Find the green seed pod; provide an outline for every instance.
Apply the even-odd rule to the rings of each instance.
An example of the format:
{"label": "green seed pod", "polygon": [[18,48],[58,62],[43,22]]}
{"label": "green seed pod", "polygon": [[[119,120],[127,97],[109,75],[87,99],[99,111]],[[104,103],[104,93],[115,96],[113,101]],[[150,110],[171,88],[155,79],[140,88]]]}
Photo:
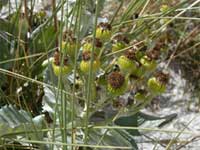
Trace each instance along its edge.
{"label": "green seed pod", "polygon": [[115,52],[125,48],[127,45],[128,47],[129,41],[126,36],[121,33],[119,33],[115,35],[112,39],[112,52]]}
{"label": "green seed pod", "polygon": [[118,96],[124,94],[125,90],[126,91],[128,83],[128,80],[119,72],[115,71],[111,73],[110,73],[108,77],[108,83],[107,88],[111,95]]}
{"label": "green seed pod", "polygon": [[66,65],[62,66],[58,66],[54,64],[56,63],[52,62],[52,67],[55,75],[58,76],[62,73],[64,75],[69,74],[71,72],[72,68],[71,67]]}
{"label": "green seed pod", "polygon": [[[92,51],[93,43],[93,38],[88,37],[88,39],[87,37],[82,47],[83,51],[84,52],[88,51]],[[94,52],[98,55],[103,45],[101,41],[99,40],[101,39],[95,38],[94,45]]]}
{"label": "green seed pod", "polygon": [[124,56],[120,56],[118,59],[117,64],[119,65],[120,69],[123,73],[131,73],[135,71],[136,71],[137,67],[136,68],[136,63],[135,62],[130,60]]}
{"label": "green seed pod", "polygon": [[87,42],[85,43],[84,44],[82,47],[83,49],[83,52],[87,51],[91,51],[92,49],[92,43]]}
{"label": "green seed pod", "polygon": [[97,27],[96,32],[96,38],[98,38],[104,42],[110,39],[111,37],[112,32],[111,31],[111,25],[110,24],[101,22]]}
{"label": "green seed pod", "polygon": [[[80,64],[80,67],[81,71],[87,74],[89,73],[90,63],[91,56],[91,52],[89,51],[85,51],[87,52],[84,52],[82,56],[82,60]],[[93,72],[97,72],[98,71],[100,67],[100,63],[99,58],[98,60],[95,56],[94,58],[95,58],[93,62],[92,67]]]}
{"label": "green seed pod", "polygon": [[135,52],[134,51],[130,49],[131,50],[126,51],[124,55],[120,56],[117,61],[117,63],[121,71],[126,74],[127,73],[131,74],[132,73],[136,72],[137,70],[137,65],[138,65],[136,61],[135,54]]}
{"label": "green seed pod", "polygon": [[75,54],[76,46],[75,42],[70,42],[72,43],[68,42],[68,43],[64,41],[62,43],[62,52],[69,55],[69,56],[73,58]]}
{"label": "green seed pod", "polygon": [[52,62],[52,67],[55,75],[58,76],[61,74],[65,75],[70,73],[72,69],[72,67],[68,64],[68,60],[67,56],[64,60],[64,62],[62,66],[61,65],[59,58],[60,57],[59,54],[60,56],[59,52],[56,51],[54,55],[54,60]]}
{"label": "green seed pod", "polygon": [[46,14],[45,10],[42,10],[37,13],[36,14],[37,18],[41,21],[42,20],[46,17],[47,14]]}
{"label": "green seed pod", "polygon": [[112,52],[116,52],[120,50],[125,48],[127,46],[122,42],[119,42],[112,44]]}
{"label": "green seed pod", "polygon": [[139,90],[135,93],[134,97],[134,101],[135,100],[139,102],[145,101],[145,100],[147,97],[147,91],[143,90]]}
{"label": "green seed pod", "polygon": [[144,56],[140,59],[140,64],[141,62],[142,68],[143,66],[145,70],[148,71],[152,71],[156,69],[157,64],[155,60],[152,60],[147,56],[146,55]]}
{"label": "green seed pod", "polygon": [[168,11],[169,7],[168,5],[162,5],[160,8],[161,13],[162,12],[164,12]]}
{"label": "green seed pod", "polygon": [[39,11],[34,14],[32,14],[33,16],[32,15],[31,27],[34,28],[38,27],[40,25],[46,21],[47,15],[45,10],[41,10]]}
{"label": "green seed pod", "polygon": [[77,40],[73,34],[72,31],[65,31],[63,34],[63,40],[61,44],[62,44],[61,47],[61,52],[70,56],[70,58],[74,59],[76,47],[79,49],[80,48],[80,44],[79,42],[77,46],[76,44],[76,40]]}
{"label": "green seed pod", "polygon": [[[85,60],[81,61],[80,66],[81,71],[85,73],[89,73],[90,61],[83,61]],[[93,71],[93,72],[97,72],[99,70],[100,66],[100,61],[98,60],[94,60],[92,65]]]}
{"label": "green seed pod", "polygon": [[156,95],[161,93],[165,92],[166,88],[166,85],[168,81],[168,75],[161,72],[159,72],[154,76],[156,77],[152,77],[148,80],[147,84],[149,89],[152,93]]}
{"label": "green seed pod", "polygon": [[145,71],[143,67],[142,66],[138,66],[136,70],[130,74],[133,75],[138,78],[142,77],[145,73]]}

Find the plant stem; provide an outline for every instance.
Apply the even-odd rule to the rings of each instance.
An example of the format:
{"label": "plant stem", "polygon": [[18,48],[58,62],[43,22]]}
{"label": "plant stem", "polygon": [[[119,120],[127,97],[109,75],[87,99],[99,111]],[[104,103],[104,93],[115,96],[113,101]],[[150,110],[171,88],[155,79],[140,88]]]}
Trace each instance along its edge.
{"label": "plant stem", "polygon": [[[24,9],[25,19],[27,21],[28,25],[28,32],[30,31],[31,25],[30,27],[29,16],[28,17],[29,13],[27,4],[27,0],[24,0]],[[25,37],[25,45],[24,43],[25,51],[24,53],[26,57],[27,56],[29,55],[29,51],[28,48],[29,50],[28,44],[29,46],[28,41],[28,36],[27,38],[28,33],[26,33],[24,39]],[[25,59],[27,66],[29,66],[29,64],[28,59]],[[29,76],[31,76],[30,72],[29,71]],[[20,18],[23,20],[24,18]]]}
{"label": "plant stem", "polygon": [[52,9],[54,14],[55,12],[54,17],[54,29],[56,36],[56,49],[57,47],[56,51],[58,51],[58,40],[57,27],[58,29],[57,24],[57,13],[55,13],[56,11],[56,0],[52,0]]}
{"label": "plant stem", "polygon": [[[87,144],[88,142],[88,120],[90,107],[91,95],[91,91],[93,79],[94,78],[93,75],[93,70],[92,66],[94,59],[94,47],[95,43],[96,31],[97,23],[99,8],[98,9],[99,1],[100,0],[96,0],[96,5],[95,20],[94,26],[93,37],[93,42],[91,56],[90,65],[89,72],[88,81],[86,95],[87,93],[86,98],[86,114],[84,118],[85,122],[85,136],[84,143]],[[85,150],[87,149],[86,147]]]}
{"label": "plant stem", "polygon": [[[75,105],[76,99],[75,95],[76,85],[76,81],[77,65],[77,59],[79,46],[79,42],[81,22],[81,15],[82,9],[81,4],[81,0],[78,0],[77,4],[78,6],[76,21],[75,29],[76,37],[76,46],[75,50],[74,63],[74,74],[73,85],[72,94],[73,92],[71,104],[72,109],[71,120],[72,118],[72,123],[71,140],[72,144],[76,143],[75,142],[76,132],[73,131],[76,131],[74,126],[75,114]],[[73,145],[72,147],[72,150],[74,149]]]}
{"label": "plant stem", "polygon": [[115,12],[110,22],[108,23],[111,24],[112,24],[119,11],[123,5],[123,0],[122,0],[118,8]]}

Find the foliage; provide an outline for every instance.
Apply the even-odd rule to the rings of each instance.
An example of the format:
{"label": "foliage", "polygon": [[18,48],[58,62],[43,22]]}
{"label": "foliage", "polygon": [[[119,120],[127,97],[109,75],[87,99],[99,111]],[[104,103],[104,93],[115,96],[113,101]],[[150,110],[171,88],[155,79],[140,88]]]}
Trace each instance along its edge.
{"label": "foliage", "polygon": [[[108,3],[104,0],[85,0],[67,1],[63,0],[58,3],[52,3],[53,10],[38,10],[35,12],[31,5],[33,1],[28,2],[25,0],[23,4],[19,3],[17,9],[0,20],[0,47],[1,51],[0,60],[0,87],[0,142],[4,148],[9,148],[9,143],[25,146],[29,143],[32,148],[45,149],[90,149],[138,149],[136,138],[146,133],[140,132],[144,126],[148,129],[159,127],[164,125],[176,117],[176,113],[162,117],[158,117],[145,114],[142,111],[151,101],[155,97],[165,92],[170,75],[164,70],[159,67],[159,64],[167,60],[172,61],[168,57],[173,46],[173,41],[178,38],[182,39],[182,33],[180,29],[173,30],[172,24],[176,24],[175,19],[181,19],[180,15],[197,4],[197,2],[192,2],[182,1],[173,6],[168,5],[159,1],[152,4],[148,1],[142,0],[138,1],[134,0],[125,2],[119,0],[117,3],[118,8],[109,19],[102,18],[105,6]],[[0,10],[4,7],[11,7],[8,3],[4,1],[0,3]],[[181,46],[176,47],[177,52]],[[126,3],[128,7],[124,10]],[[22,11],[22,5],[25,11]],[[47,15],[50,11],[51,15]]]}

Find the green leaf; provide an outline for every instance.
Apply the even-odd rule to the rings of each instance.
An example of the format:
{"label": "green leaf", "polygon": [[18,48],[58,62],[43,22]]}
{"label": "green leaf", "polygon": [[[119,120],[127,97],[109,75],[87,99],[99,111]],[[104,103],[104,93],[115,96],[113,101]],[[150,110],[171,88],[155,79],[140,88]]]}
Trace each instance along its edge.
{"label": "green leaf", "polygon": [[56,36],[55,31],[53,26],[41,26],[43,25],[40,26],[34,30],[30,36],[31,37],[30,40],[30,49],[32,53],[44,52],[49,50],[53,48],[54,48],[55,44],[55,38]]}
{"label": "green leaf", "polygon": [[97,145],[112,146],[118,146],[133,147],[133,150],[136,150],[137,148],[137,146],[134,140],[132,139],[126,137],[125,137],[126,135],[121,133],[117,130],[114,130],[110,129],[112,130],[101,129],[95,130],[97,129],[91,129],[89,133],[89,144]]}
{"label": "green leaf", "polygon": [[[117,121],[116,119],[114,123],[117,125],[121,126],[125,126],[126,128],[126,126],[133,127],[138,127],[138,114],[134,114],[136,115],[126,116],[124,116],[117,119]],[[138,130],[133,130],[127,129],[126,131],[130,133],[131,135],[135,136],[139,136],[140,134]]]}
{"label": "green leaf", "polygon": [[[171,114],[163,117],[159,117],[150,115],[140,112],[137,113],[137,114],[129,116],[127,116],[119,117],[116,121],[115,119],[115,124],[117,125],[127,127],[125,126],[134,127],[138,127],[142,125],[146,127],[152,128],[153,127],[160,127],[164,125],[174,119],[177,115],[178,114]],[[138,130],[133,130],[127,129],[125,130],[131,134],[131,135],[135,136],[139,136],[141,135]]]}
{"label": "green leaf", "polygon": [[[19,110],[14,106],[10,105],[8,106],[6,105],[0,109],[0,137],[4,136],[9,137],[15,137],[15,139],[19,132],[21,133],[20,135],[30,139],[40,139],[40,141],[43,137],[43,133],[39,133],[34,129],[38,129],[39,130],[43,128],[44,124],[44,116],[42,115],[40,115],[34,118],[27,112],[23,110]],[[30,134],[26,134],[31,131],[36,131],[32,133]]]}
{"label": "green leaf", "polygon": [[133,148],[133,150],[137,150],[138,148],[136,141],[134,139],[130,133],[130,132],[125,131],[127,130],[115,130],[118,132],[128,141],[129,141]]}
{"label": "green leaf", "polygon": [[140,120],[140,124],[142,124],[147,121],[155,121],[153,122],[157,121],[158,125],[157,123],[157,126],[160,127],[168,123],[173,120],[173,119],[177,117],[177,114],[175,113],[165,116],[161,117],[150,115],[140,112],[139,113],[138,117],[139,117],[138,119]]}
{"label": "green leaf", "polygon": [[66,103],[67,104],[63,107],[66,109],[66,114],[65,114],[67,122],[70,122],[71,120],[71,111],[70,102],[68,98],[69,98],[63,91],[61,94],[61,91],[57,92],[59,91],[55,89],[51,89],[45,86],[44,88],[43,105],[43,111],[45,111],[49,112],[50,115],[53,120],[55,114],[59,116],[56,117],[56,122],[59,122],[59,118],[61,113],[62,113],[62,105],[65,105],[63,104],[62,103],[62,99],[64,99]]}

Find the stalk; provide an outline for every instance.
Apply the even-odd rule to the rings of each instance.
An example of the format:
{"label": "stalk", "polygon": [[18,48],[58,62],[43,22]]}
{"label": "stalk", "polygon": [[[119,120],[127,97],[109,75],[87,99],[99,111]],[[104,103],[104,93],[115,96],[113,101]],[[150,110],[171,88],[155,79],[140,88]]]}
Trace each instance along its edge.
{"label": "stalk", "polygon": [[[93,70],[92,66],[94,59],[94,47],[95,43],[96,31],[97,23],[99,8],[99,0],[96,0],[96,7],[95,18],[94,29],[93,34],[93,38],[92,53],[90,62],[90,66],[88,80],[86,95],[86,106],[85,104],[86,113],[84,117],[85,127],[85,132],[84,143],[87,144],[88,142],[88,131],[89,133],[88,127],[89,113],[90,109],[91,93],[92,83],[94,79],[94,77],[92,71]],[[87,149],[86,147],[85,150]]]}
{"label": "stalk", "polygon": [[[54,29],[56,36],[56,48],[58,48],[58,36],[57,32],[58,28],[57,23],[57,18],[56,5],[56,0],[52,0],[52,9],[53,13],[56,12],[54,15]],[[56,49],[57,51],[59,50],[57,49]]]}
{"label": "stalk", "polygon": [[[76,143],[75,142],[75,136],[76,138],[75,134],[77,134],[73,131],[76,131],[74,124],[75,116],[75,107],[76,97],[75,93],[76,87],[75,88],[76,83],[76,79],[77,67],[77,60],[79,44],[80,38],[79,40],[80,35],[81,19],[81,15],[82,9],[81,4],[81,0],[78,0],[78,4],[77,4],[78,6],[76,7],[78,7],[76,20],[75,31],[77,37],[76,40],[76,46],[74,60],[74,75],[73,84],[72,95],[73,93],[72,98],[71,105],[72,109],[71,120],[72,118],[72,123],[71,140],[72,144]],[[72,145],[72,150],[74,150],[74,148]]]}

